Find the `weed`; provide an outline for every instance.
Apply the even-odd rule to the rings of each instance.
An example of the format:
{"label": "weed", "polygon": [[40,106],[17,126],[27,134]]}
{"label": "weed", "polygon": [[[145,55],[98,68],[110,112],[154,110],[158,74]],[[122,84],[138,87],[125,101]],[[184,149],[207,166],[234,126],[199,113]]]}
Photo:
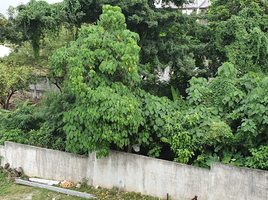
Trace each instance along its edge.
{"label": "weed", "polygon": [[110,196],[111,195],[116,195],[118,193],[118,189],[116,188],[109,191]]}

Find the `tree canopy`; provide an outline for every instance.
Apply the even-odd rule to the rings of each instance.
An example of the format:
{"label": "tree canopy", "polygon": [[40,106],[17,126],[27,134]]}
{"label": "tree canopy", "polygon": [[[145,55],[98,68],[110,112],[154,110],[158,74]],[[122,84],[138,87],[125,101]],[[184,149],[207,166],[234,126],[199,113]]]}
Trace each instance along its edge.
{"label": "tree canopy", "polygon": [[18,66],[14,65],[8,66],[2,63],[0,63],[0,103],[2,108],[4,109],[8,109],[10,99],[15,93],[16,92],[25,89],[29,86],[31,78],[32,72],[30,68],[22,66]]}
{"label": "tree canopy", "polygon": [[[141,48],[139,73],[143,76],[143,81],[144,89],[154,88],[150,86],[158,79],[158,73],[167,66],[170,66],[172,74],[172,85],[180,90],[181,94],[185,94],[185,90],[187,86],[187,81],[193,76],[202,76],[206,71],[204,67],[199,65],[202,61],[202,57],[194,55],[202,50],[204,46],[196,38],[193,30],[197,27],[196,16],[183,15],[180,11],[173,9],[164,7],[160,9],[155,8],[153,1],[141,0],[135,1],[131,0],[127,1],[115,0],[111,1],[103,0],[96,1],[74,0],[66,0],[57,4],[50,5],[42,1],[31,0],[28,4],[19,6],[16,9],[19,14],[9,17],[9,26],[7,26],[13,34],[6,34],[5,38],[16,44],[20,44],[24,41],[28,41],[32,44],[35,59],[39,61],[40,51],[40,46],[43,38],[52,34],[59,33],[59,26],[65,26],[68,30],[73,31],[76,39],[78,32],[83,23],[96,23],[101,12],[102,5],[108,4],[120,7],[126,18],[126,23],[128,29],[139,34],[140,39],[138,44]],[[173,1],[176,5],[180,6],[189,1]],[[162,1],[163,5],[168,1]]]}
{"label": "tree canopy", "polygon": [[[154,142],[151,146],[151,154],[158,154],[161,149],[159,144],[155,143],[157,137],[159,143],[162,133],[158,133],[160,127],[164,125],[163,120],[166,111],[161,107],[166,105],[166,109],[172,109],[171,103],[164,105],[170,101],[151,96],[142,90],[135,88],[139,85],[141,78],[138,73],[139,54],[140,48],[137,44],[139,38],[138,34],[132,32],[126,29],[125,18],[119,7],[103,6],[103,12],[97,25],[82,28],[77,40],[71,43],[69,47],[61,49],[55,52],[51,59],[51,65],[59,76],[65,76],[68,81],[68,87],[73,91],[77,98],[76,103],[76,107],[68,112],[64,119],[66,123],[65,130],[67,133],[67,148],[75,152],[101,150],[100,155],[107,155],[109,149],[113,144],[120,148],[131,148],[132,144],[149,145],[149,141]],[[161,113],[161,117],[149,118],[150,113]],[[147,120],[151,122],[150,126],[145,125]],[[83,116],[83,118],[77,118],[77,116]],[[157,107],[153,108],[155,103]]]}

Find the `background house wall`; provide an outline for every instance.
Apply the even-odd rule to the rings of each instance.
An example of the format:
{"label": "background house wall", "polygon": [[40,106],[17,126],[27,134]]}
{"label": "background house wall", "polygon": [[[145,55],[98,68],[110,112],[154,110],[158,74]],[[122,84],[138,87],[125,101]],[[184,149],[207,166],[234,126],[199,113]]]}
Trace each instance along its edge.
{"label": "background house wall", "polygon": [[[194,2],[189,4],[183,5],[182,9],[182,13],[185,14],[191,14],[194,10],[197,14],[201,11],[199,10],[205,10],[211,5],[211,1],[209,0],[194,0]],[[178,7],[171,2],[167,5],[162,5],[162,0],[158,0],[160,1],[156,1],[155,5],[157,8],[166,7],[170,7],[176,9],[178,9]]]}

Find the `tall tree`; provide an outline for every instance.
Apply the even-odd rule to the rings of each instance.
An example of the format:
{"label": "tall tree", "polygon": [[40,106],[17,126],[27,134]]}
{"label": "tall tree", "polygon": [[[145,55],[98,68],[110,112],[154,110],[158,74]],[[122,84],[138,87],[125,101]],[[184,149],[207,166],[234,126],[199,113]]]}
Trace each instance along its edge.
{"label": "tall tree", "polygon": [[[24,5],[20,5],[16,7],[17,13],[16,15],[10,16],[9,20],[10,24],[10,32],[17,32],[18,34],[9,35],[9,33],[6,34],[6,39],[7,39],[16,44],[21,43],[25,41],[29,41],[33,48],[34,56],[37,61],[39,60],[40,42],[43,37],[44,37],[45,33],[52,33],[58,30],[59,25],[61,21],[57,16],[58,14],[55,9],[53,5],[51,5],[44,1],[31,0],[28,4]],[[9,12],[14,15],[14,12]]]}
{"label": "tall tree", "polygon": [[[100,150],[99,155],[107,155],[111,147],[125,148],[130,151],[133,144],[138,144],[146,148],[145,153],[156,156],[160,156],[161,146],[161,136],[168,136],[164,129],[164,118],[169,110],[175,111],[176,104],[172,107],[172,102],[166,98],[160,98],[149,94],[138,88],[141,78],[138,73],[139,63],[139,55],[140,47],[136,44],[139,39],[139,35],[126,29],[125,17],[121,12],[121,8],[105,5],[99,22],[95,25],[82,28],[77,40],[71,43],[68,47],[62,48],[55,52],[51,58],[51,65],[57,75],[66,77],[68,88],[76,97],[75,108],[69,110],[64,119],[66,123],[65,130],[67,134],[67,149],[74,152],[79,152]],[[152,113],[156,113],[154,117]]]}
{"label": "tall tree", "polygon": [[[93,23],[97,22],[99,16],[103,5],[108,4],[115,6],[119,6],[126,17],[127,28],[134,32],[138,33],[140,37],[139,46],[141,47],[140,58],[140,66],[139,71],[147,81],[143,81],[145,84],[145,88],[154,89],[150,85],[155,85],[158,78],[158,73],[167,66],[171,67],[172,84],[181,90],[181,93],[184,93],[187,86],[187,82],[192,76],[201,75],[205,70],[196,67],[196,64],[201,60],[194,56],[196,51],[201,51],[203,47],[199,41],[196,38],[193,30],[197,27],[196,16],[183,15],[181,10],[167,8],[164,6],[160,9],[155,8],[155,1],[149,0],[139,0],[135,1],[131,0],[126,1],[120,0],[93,0],[89,1],[85,0],[66,0],[60,4],[66,14],[65,21],[69,26],[79,28],[82,23]],[[173,1],[178,7],[190,1],[179,0],[177,1]],[[169,1],[162,1],[163,6]],[[149,81],[152,77],[153,82]]]}

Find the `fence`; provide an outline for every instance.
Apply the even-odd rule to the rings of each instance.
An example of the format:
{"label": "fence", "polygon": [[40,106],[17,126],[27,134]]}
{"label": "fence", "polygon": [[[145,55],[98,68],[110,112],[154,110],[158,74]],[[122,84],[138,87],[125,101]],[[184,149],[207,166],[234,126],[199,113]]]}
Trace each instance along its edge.
{"label": "fence", "polygon": [[191,200],[196,194],[199,200],[264,200],[268,199],[268,172],[266,171],[245,168],[217,163],[213,163],[210,170],[163,160],[150,158],[133,154],[111,151],[110,156],[106,158],[96,159],[95,153],[89,154],[89,156],[82,156],[64,152],[52,150],[9,142],[5,142],[5,146],[0,146],[0,153],[4,158],[2,164],[9,162],[12,168],[18,167],[22,167],[27,175],[60,180],[70,180],[76,182],[80,182],[83,178],[87,178],[90,185],[108,188],[112,188],[116,187],[126,191],[133,191],[162,198],[166,198],[168,192],[174,200]]}

